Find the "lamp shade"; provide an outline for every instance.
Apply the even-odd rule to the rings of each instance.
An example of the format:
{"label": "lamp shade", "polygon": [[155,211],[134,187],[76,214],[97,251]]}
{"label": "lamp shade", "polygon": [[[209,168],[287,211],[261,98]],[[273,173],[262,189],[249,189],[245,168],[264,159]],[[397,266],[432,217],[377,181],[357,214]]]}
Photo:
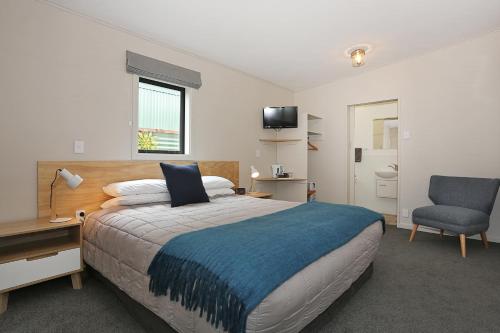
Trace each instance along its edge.
{"label": "lamp shade", "polygon": [[260,174],[258,170],[252,165],[251,168],[251,178],[254,179],[258,177],[259,177]]}
{"label": "lamp shade", "polygon": [[61,177],[63,177],[69,187],[73,189],[77,188],[82,182],[84,180],[78,175],[74,175],[70,173],[67,169],[62,169],[59,174],[60,174]]}

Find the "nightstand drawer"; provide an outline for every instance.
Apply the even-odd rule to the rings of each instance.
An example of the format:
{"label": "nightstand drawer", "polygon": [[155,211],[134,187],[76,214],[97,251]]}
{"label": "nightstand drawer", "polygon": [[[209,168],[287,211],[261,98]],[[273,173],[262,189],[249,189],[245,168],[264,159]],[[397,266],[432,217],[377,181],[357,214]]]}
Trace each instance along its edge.
{"label": "nightstand drawer", "polygon": [[9,262],[0,265],[0,291],[16,287],[37,281],[46,279],[67,273],[76,271],[81,269],[81,265],[80,248],[51,253],[43,256]]}

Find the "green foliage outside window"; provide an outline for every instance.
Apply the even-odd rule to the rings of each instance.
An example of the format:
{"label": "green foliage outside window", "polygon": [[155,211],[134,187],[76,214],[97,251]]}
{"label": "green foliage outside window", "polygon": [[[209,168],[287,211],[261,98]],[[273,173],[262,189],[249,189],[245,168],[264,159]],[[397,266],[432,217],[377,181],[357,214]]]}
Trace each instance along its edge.
{"label": "green foliage outside window", "polygon": [[139,150],[155,150],[157,147],[157,143],[154,137],[152,132],[145,132],[139,131],[138,134],[138,144]]}

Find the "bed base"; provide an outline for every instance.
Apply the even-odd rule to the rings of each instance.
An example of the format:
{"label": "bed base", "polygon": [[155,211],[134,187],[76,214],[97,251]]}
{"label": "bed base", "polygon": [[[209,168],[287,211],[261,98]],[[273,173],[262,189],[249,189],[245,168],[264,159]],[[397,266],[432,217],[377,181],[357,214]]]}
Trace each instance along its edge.
{"label": "bed base", "polygon": [[[178,333],[168,325],[165,321],[138,302],[133,299],[93,268],[88,265],[86,271],[93,276],[102,282],[117,295],[128,311],[144,328],[147,332],[158,333]],[[321,329],[325,322],[327,322],[326,318],[330,318],[336,314],[346,303],[362,286],[372,275],[373,271],[373,261],[353,284],[322,313],[304,328],[301,332],[314,332]]]}

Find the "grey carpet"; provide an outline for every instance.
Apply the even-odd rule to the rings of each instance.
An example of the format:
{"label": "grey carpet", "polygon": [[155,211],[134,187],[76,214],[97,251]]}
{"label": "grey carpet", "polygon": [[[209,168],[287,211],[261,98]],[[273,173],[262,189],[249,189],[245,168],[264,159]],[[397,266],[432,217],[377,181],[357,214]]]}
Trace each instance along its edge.
{"label": "grey carpet", "polygon": [[[479,241],[468,240],[468,259],[462,259],[459,254],[458,240],[454,237],[446,237],[443,241],[435,234],[418,233],[414,243],[408,244],[409,231],[389,227],[376,259],[373,276],[349,299],[339,307],[329,312],[307,327],[306,332],[496,332],[500,329],[500,245],[494,244],[487,250],[483,249]],[[0,317],[0,332],[145,332],[127,311],[114,294],[95,278],[87,279],[81,291],[73,291],[68,277],[11,292],[8,311]]]}

